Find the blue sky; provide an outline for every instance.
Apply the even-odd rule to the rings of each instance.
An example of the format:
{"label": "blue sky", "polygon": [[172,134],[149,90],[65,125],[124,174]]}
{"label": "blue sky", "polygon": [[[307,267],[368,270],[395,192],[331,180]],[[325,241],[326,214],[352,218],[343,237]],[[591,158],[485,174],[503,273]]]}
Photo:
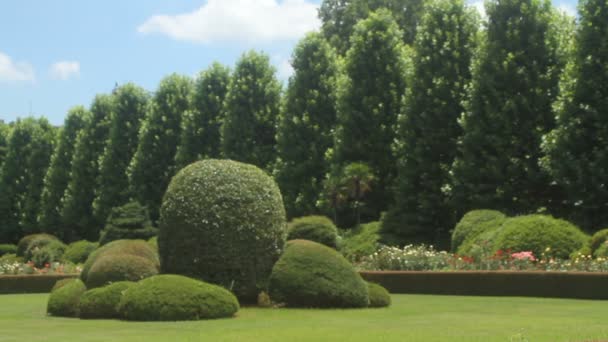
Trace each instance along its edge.
{"label": "blue sky", "polygon": [[[321,0],[112,0],[98,1],[64,0],[43,1],[37,0],[21,0],[0,2],[0,119],[11,121],[28,115],[45,116],[54,124],[61,124],[66,113],[72,106],[81,105],[88,107],[95,94],[110,92],[115,85],[132,81],[152,92],[163,77],[173,72],[193,76],[217,60],[232,67],[243,51],[254,48],[266,52],[277,69],[279,78],[286,80],[290,74],[289,58],[294,45],[306,32],[319,27],[315,12]],[[576,8],[576,0],[553,0],[556,5],[570,12]],[[471,0],[472,4],[480,8],[481,1]]]}

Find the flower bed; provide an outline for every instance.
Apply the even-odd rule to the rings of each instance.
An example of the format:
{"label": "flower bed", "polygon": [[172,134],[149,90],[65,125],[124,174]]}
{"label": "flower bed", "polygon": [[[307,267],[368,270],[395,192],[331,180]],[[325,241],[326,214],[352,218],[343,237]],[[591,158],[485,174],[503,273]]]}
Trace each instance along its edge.
{"label": "flower bed", "polygon": [[62,263],[58,262],[46,263],[43,267],[37,268],[32,261],[26,263],[15,261],[10,262],[0,262],[0,275],[32,275],[55,274],[59,275],[64,274],[78,274],[81,270],[81,266],[68,263]]}

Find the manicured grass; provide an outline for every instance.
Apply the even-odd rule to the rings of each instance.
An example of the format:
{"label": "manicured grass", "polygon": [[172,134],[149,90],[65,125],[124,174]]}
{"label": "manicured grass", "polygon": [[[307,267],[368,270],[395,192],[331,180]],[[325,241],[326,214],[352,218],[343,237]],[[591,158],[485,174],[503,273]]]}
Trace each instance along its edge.
{"label": "manicured grass", "polygon": [[311,310],[242,308],[237,318],[207,321],[186,322],[140,323],[111,320],[84,320],[47,317],[45,313],[47,295],[43,294],[27,295],[0,295],[0,341],[167,341],[344,341],[553,341],[591,341],[608,340],[608,302],[601,301],[525,298],[406,295],[393,295],[393,306],[387,309]]}

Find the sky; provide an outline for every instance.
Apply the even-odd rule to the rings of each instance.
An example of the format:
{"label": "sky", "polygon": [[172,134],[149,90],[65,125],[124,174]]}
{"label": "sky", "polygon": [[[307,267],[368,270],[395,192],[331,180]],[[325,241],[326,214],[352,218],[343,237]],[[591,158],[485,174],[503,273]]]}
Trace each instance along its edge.
{"label": "sky", "polygon": [[[289,63],[291,53],[297,41],[310,31],[318,30],[320,23],[317,17],[317,10],[321,0],[109,0],[100,1],[62,0],[45,1],[35,0],[0,1],[0,119],[8,122],[26,116],[46,116],[54,125],[60,125],[69,109],[80,104],[88,108],[95,94],[111,92],[116,85],[133,82],[149,91],[154,91],[162,78],[172,73],[195,76],[216,60],[232,67],[244,51],[255,49],[267,53],[277,70],[277,77],[285,82],[293,71]],[[555,5],[571,14],[575,14],[576,0],[552,0]],[[483,0],[469,0],[470,4],[483,11]]]}

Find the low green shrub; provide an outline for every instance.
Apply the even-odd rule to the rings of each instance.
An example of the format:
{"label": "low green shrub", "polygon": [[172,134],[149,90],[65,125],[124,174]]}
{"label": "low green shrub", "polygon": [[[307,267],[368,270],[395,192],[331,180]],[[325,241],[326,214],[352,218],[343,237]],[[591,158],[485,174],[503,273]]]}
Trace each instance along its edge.
{"label": "low green shrub", "polygon": [[360,259],[373,253],[377,250],[380,237],[380,222],[373,222],[364,224],[352,230],[344,232],[339,248],[340,252],[349,260],[354,261],[359,261]]}
{"label": "low green shrub", "polygon": [[510,250],[511,252],[530,251],[537,257],[544,253],[546,248],[550,248],[552,256],[563,259],[568,258],[571,253],[578,250],[588,243],[589,237],[578,228],[569,222],[544,215],[527,215],[507,219],[503,224],[498,236],[497,235],[495,248],[502,250]]}
{"label": "low green shrub", "polygon": [[24,261],[24,259],[23,258],[18,256],[15,254],[6,254],[0,257],[0,263],[23,263]]}
{"label": "low green shrub", "polygon": [[605,242],[598,247],[593,254],[594,257],[597,258],[607,258],[608,256],[608,243]]}
{"label": "low green shrub", "polygon": [[116,253],[112,253],[101,257],[93,264],[88,273],[85,283],[88,289],[104,286],[113,282],[122,281],[137,281],[158,274],[158,268],[148,259],[135,255]]}
{"label": "low green shrub", "polygon": [[39,234],[34,234],[28,235],[24,237],[18,242],[16,255],[29,259],[32,255],[26,255],[28,250],[33,251],[34,247],[41,247],[55,240],[59,240],[58,238],[49,234],[41,233]]}
{"label": "low green shrub", "polygon": [[288,225],[288,233],[287,240],[303,239],[317,242],[332,248],[337,248],[338,230],[332,221],[328,218],[324,216],[305,216],[307,217],[294,218]]}
{"label": "low green shrub", "polygon": [[156,236],[154,236],[147,241],[152,247],[155,251],[158,251],[158,237]]}
{"label": "low green shrub", "polygon": [[51,290],[51,292],[52,292],[68,284],[74,280],[76,278],[65,278],[56,281]]}
{"label": "low green shrub", "polygon": [[135,284],[134,282],[126,281],[120,281],[103,287],[87,290],[81,297],[79,305],[79,312],[80,318],[91,319],[102,319],[120,318],[120,315],[118,311],[118,306],[122,297],[124,292]]}
{"label": "low green shrub", "polygon": [[377,308],[382,307],[388,307],[391,303],[391,299],[390,294],[387,289],[380,285],[375,283],[367,282],[368,287],[369,301],[369,307]]}
{"label": "low green shrub", "polygon": [[451,251],[461,253],[460,247],[468,241],[471,241],[481,234],[490,231],[496,230],[507,218],[505,215],[498,211],[492,210],[473,210],[464,215],[453,230],[451,244]]}
{"label": "low green shrub", "polygon": [[177,275],[158,275],[143,280],[126,290],[122,297],[119,306],[120,315],[125,319],[139,321],[173,321],[209,319],[231,317],[239,310],[239,304],[235,296],[224,288],[186,277]]}
{"label": "low green shrub", "polygon": [[86,284],[89,271],[97,259],[98,259],[105,255],[118,254],[124,255],[125,254],[138,256],[151,261],[158,269],[159,265],[158,254],[145,240],[116,240],[99,248],[90,254],[83,266],[81,273],[81,278]]}
{"label": "low green shrub", "polygon": [[47,313],[52,316],[71,317],[78,317],[79,311],[79,302],[82,295],[86,290],[84,283],[79,279],[73,279],[73,280],[64,284],[55,290],[50,294],[47,306]]}
{"label": "low green shrub", "polygon": [[292,307],[312,307],[329,308],[366,307],[369,301],[367,285],[346,259],[334,250],[318,243],[306,240],[292,240],[287,243],[285,251],[274,267],[270,278],[269,293],[273,301]]}
{"label": "low green shrub", "polygon": [[68,245],[63,255],[63,260],[76,264],[84,263],[92,252],[98,248],[99,244],[85,240],[81,240],[72,243]]}
{"label": "low green shrub", "polygon": [[112,241],[127,239],[139,239],[146,240],[158,234],[158,229],[153,226],[149,216],[148,210],[138,202],[133,201],[121,206],[112,208],[111,212],[107,219],[104,229],[100,233],[100,237],[99,244],[102,246]]}
{"label": "low green shrub", "polygon": [[0,257],[6,254],[16,254],[17,250],[17,246],[12,244],[0,244]]}
{"label": "low green shrub", "polygon": [[49,240],[49,242],[40,247],[36,244],[35,240],[32,244],[26,253],[26,255],[30,255],[29,259],[33,262],[35,266],[39,268],[61,259],[67,247],[65,244],[58,240]]}
{"label": "low green shrub", "polygon": [[589,242],[589,247],[591,251],[590,255],[591,254],[592,254],[599,248],[608,240],[608,229],[603,229],[594,233],[591,237],[591,238]]}

